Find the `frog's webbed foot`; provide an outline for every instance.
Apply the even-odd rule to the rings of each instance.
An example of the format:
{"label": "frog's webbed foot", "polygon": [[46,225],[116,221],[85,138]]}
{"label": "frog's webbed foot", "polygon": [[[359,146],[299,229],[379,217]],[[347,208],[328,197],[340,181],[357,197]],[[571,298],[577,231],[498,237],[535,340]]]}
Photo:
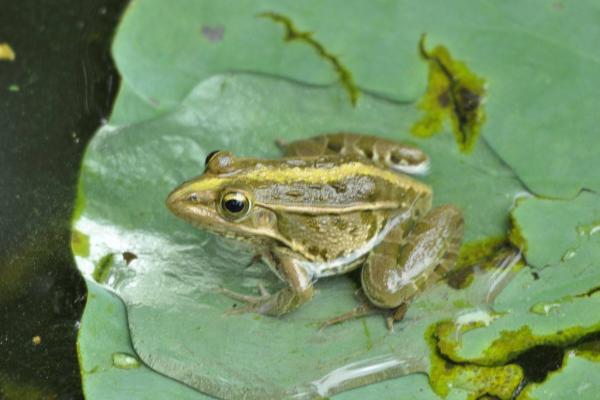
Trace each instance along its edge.
{"label": "frog's webbed foot", "polygon": [[378,308],[369,304],[363,304],[356,307],[351,311],[329,319],[320,324],[319,330],[322,330],[331,326],[350,320],[378,314],[382,315],[384,317],[386,325],[389,331],[392,332],[393,330],[394,323],[402,320],[407,310],[407,305],[403,304],[397,308],[391,310]]}
{"label": "frog's webbed foot", "polygon": [[360,318],[378,313],[382,311],[369,304],[363,304],[356,307],[352,310],[348,312],[329,319],[321,323],[318,330],[322,330],[331,326],[350,320]]}
{"label": "frog's webbed foot", "polygon": [[[261,261],[263,257],[260,253],[256,253],[258,254],[253,255],[252,259],[245,265],[244,269],[247,269],[251,267],[255,264]],[[260,288],[260,283],[259,285],[259,290]],[[264,290],[264,287],[263,288]]]}
{"label": "frog's webbed foot", "polygon": [[260,296],[255,296],[242,294],[225,288],[220,288],[218,292],[234,300],[245,303],[246,305],[238,308],[234,308],[230,310],[225,312],[226,315],[231,315],[247,313],[252,312],[259,312],[260,305],[268,301],[268,299],[272,296],[263,285],[259,282],[258,287],[260,292]]}
{"label": "frog's webbed foot", "polygon": [[408,308],[406,303],[401,304],[400,306],[394,309],[387,309],[379,308],[371,304],[361,288],[354,292],[361,304],[348,312],[329,319],[321,323],[319,329],[322,330],[331,326],[350,320],[378,314],[382,315],[385,319],[386,325],[389,331],[393,331],[393,326],[395,322],[401,321],[404,317]]}

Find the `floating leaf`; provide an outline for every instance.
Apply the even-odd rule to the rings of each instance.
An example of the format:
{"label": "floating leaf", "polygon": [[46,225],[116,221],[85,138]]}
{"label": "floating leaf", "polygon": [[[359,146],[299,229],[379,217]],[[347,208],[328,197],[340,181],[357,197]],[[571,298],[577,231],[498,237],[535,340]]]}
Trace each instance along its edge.
{"label": "floating leaf", "polygon": [[[138,257],[131,265],[116,257],[107,282],[126,302],[133,342],[138,355],[153,368],[210,394],[225,397],[276,397],[294,393],[305,396],[324,395],[390,377],[429,370],[430,350],[424,334],[430,325],[476,306],[487,284],[484,280],[460,292],[443,285],[411,306],[400,332],[390,336],[380,318],[349,322],[320,332],[318,326],[322,321],[352,309],[356,304],[353,282],[346,277],[325,280],[318,284],[319,294],[308,305],[280,319],[251,315],[223,316],[233,302],[214,291],[221,286],[252,293],[260,281],[272,289],[278,284],[270,271],[260,265],[243,270],[251,254],[232,250],[229,243],[187,225],[169,213],[163,203],[170,190],[183,180],[201,172],[206,154],[213,149],[228,149],[239,155],[278,156],[273,143],[277,137],[288,140],[328,132],[366,132],[410,141],[407,127],[415,108],[364,95],[355,108],[349,103],[343,87],[315,88],[270,78],[247,75],[216,76],[198,85],[176,111],[150,121],[121,127],[106,126],[96,135],[87,152],[81,177],[86,206],[75,227],[90,236],[90,258],[77,258],[83,266],[108,253],[134,252]],[[508,211],[514,197],[522,188],[516,178],[485,146],[478,146],[470,157],[460,153],[448,135],[422,142],[433,161],[431,173],[425,180],[433,185],[436,205],[451,202],[465,210],[467,240],[480,240],[505,233]],[[236,364],[232,364],[230,354],[236,354]]]}

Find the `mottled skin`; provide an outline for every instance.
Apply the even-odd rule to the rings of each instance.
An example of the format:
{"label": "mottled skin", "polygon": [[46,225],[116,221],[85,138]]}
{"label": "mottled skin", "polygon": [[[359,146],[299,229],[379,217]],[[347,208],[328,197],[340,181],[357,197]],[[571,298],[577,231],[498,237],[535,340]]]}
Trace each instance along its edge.
{"label": "mottled skin", "polygon": [[278,277],[286,283],[286,287],[273,294],[264,293],[258,297],[237,294],[226,290],[225,293],[249,304],[244,310],[276,316],[284,314],[310,300],[314,293],[313,284],[317,278],[345,273],[362,266],[362,289],[369,301],[379,309],[390,310],[393,320],[401,318],[408,302],[417,294],[441,279],[447,270],[453,267],[462,238],[463,221],[461,211],[451,205],[431,209],[432,192],[429,187],[406,174],[423,172],[427,168],[428,158],[421,150],[376,137],[352,134],[332,134],[280,145],[286,157],[274,160],[236,158],[231,153],[220,151],[208,156],[204,174],[177,187],[167,198],[167,205],[172,212],[190,223],[222,235],[250,242],[260,256]]}

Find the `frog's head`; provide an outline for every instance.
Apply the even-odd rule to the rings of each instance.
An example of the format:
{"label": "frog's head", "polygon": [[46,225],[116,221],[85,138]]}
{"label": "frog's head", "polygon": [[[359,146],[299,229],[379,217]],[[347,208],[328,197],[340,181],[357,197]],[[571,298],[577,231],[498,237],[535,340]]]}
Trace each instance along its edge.
{"label": "frog's head", "polygon": [[277,238],[277,234],[275,230],[276,216],[272,211],[254,203],[253,186],[245,178],[249,171],[256,169],[257,160],[252,160],[235,158],[230,152],[222,151],[214,151],[207,156],[205,163],[205,170],[203,174],[182,184],[170,193],[166,201],[166,205],[174,214],[192,224],[204,229],[226,236],[249,240],[259,240],[266,237]]}

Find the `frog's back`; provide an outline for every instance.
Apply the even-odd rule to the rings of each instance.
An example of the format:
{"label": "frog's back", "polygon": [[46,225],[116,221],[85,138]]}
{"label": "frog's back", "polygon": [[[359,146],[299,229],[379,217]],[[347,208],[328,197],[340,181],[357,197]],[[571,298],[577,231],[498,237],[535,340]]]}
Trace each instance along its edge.
{"label": "frog's back", "polygon": [[277,160],[265,160],[260,163],[254,163],[251,168],[246,169],[232,180],[251,187],[256,204],[272,209],[295,213],[326,214],[331,212],[344,213],[358,211],[394,209],[410,207],[416,199],[431,197],[430,187],[406,175],[396,173],[387,169],[379,167],[366,160],[354,157],[322,156],[320,157],[292,158]]}
{"label": "frog's back", "polygon": [[242,174],[240,181],[252,188],[253,200],[257,206],[272,210],[277,216],[277,231],[284,237],[294,250],[312,261],[322,262],[341,259],[362,248],[368,251],[370,243],[375,241],[391,218],[405,210],[422,208],[424,213],[430,206],[431,194],[429,187],[409,177],[379,167],[365,160],[351,157],[334,156],[263,161]]}

